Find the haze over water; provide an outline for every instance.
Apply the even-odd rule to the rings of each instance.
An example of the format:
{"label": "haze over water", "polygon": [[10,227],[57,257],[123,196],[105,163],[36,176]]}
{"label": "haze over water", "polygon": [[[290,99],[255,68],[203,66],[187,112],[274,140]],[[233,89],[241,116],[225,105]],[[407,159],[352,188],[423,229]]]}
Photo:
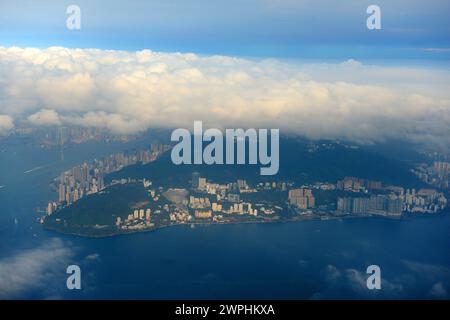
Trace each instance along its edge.
{"label": "haze over water", "polygon": [[[373,218],[321,221],[262,224],[216,225],[192,228],[185,226],[170,227],[152,232],[98,239],[68,236],[46,231],[36,221],[40,214],[35,211],[36,207],[45,208],[47,201],[57,196],[50,190],[49,182],[61,172],[77,164],[135,146],[144,146],[143,140],[126,145],[117,143],[91,143],[65,148],[65,161],[61,161],[58,149],[44,150],[37,147],[0,145],[0,184],[5,186],[0,192],[0,298],[126,298],[189,299],[202,298],[247,299],[270,298],[276,299],[357,298],[447,298],[450,285],[450,237],[450,214],[408,217],[401,221]],[[66,289],[66,267],[71,264],[79,264],[82,271],[82,291],[73,292]],[[382,291],[369,291],[366,287],[366,267],[372,264],[380,265],[382,275]],[[12,274],[17,281],[6,281]]]}

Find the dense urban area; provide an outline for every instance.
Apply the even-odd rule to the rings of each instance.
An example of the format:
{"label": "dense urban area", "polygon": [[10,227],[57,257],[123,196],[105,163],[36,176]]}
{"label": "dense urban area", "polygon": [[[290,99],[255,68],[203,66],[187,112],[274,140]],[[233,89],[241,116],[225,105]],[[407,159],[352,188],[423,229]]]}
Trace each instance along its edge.
{"label": "dense urban area", "polygon": [[[146,230],[170,225],[183,224],[266,222],[289,220],[324,219],[349,217],[380,216],[391,218],[401,218],[404,214],[425,213],[437,213],[446,209],[448,203],[445,191],[449,189],[450,162],[435,161],[432,166],[419,165],[412,172],[431,187],[417,189],[385,184],[381,181],[369,180],[356,177],[347,177],[335,182],[320,182],[300,185],[291,181],[267,181],[251,184],[243,179],[220,184],[193,171],[187,188],[157,186],[147,179],[121,179],[105,184],[104,178],[107,174],[118,171],[125,167],[139,163],[145,164],[154,161],[162,154],[170,149],[169,145],[155,144],[146,150],[120,153],[95,161],[77,166],[59,176],[52,184],[58,195],[58,200],[49,202],[46,211],[46,217],[41,217],[41,223],[45,223],[46,218],[70,208],[80,200],[91,195],[107,193],[108,188],[119,185],[124,187],[131,186],[145,190],[145,198],[127,207],[129,211],[111,214],[110,221],[107,225],[96,224],[94,227],[100,230],[104,228],[115,229],[107,234],[112,234]],[[71,222],[55,218],[54,222],[67,226]]]}

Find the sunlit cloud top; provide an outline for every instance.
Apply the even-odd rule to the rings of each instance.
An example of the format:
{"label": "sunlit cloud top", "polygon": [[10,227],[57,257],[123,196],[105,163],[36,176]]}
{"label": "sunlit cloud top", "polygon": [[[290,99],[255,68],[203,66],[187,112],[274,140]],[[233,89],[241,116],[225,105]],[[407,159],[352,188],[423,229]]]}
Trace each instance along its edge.
{"label": "sunlit cloud top", "polygon": [[290,64],[271,59],[257,61],[225,56],[200,56],[193,54],[163,53],[146,50],[134,52],[91,49],[72,49],[53,47],[47,49],[0,47],[0,131],[10,130],[12,126],[28,125],[45,126],[74,125],[107,129],[117,133],[137,133],[152,128],[191,127],[194,120],[203,120],[207,127],[255,127],[278,128],[287,133],[293,133],[313,138],[339,138],[365,143],[393,138],[419,141],[448,143],[450,136],[450,71],[422,68],[374,66],[351,60],[335,64]]}

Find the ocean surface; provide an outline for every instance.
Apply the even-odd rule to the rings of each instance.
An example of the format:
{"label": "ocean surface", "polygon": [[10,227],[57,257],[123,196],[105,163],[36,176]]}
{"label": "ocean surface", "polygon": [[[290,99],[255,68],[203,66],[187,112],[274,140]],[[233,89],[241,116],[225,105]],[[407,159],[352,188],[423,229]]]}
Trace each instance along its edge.
{"label": "ocean surface", "polygon": [[[0,299],[225,299],[449,299],[450,288],[450,214],[411,216],[400,221],[377,218],[259,224],[191,226],[178,226],[145,233],[98,239],[62,235],[44,230],[36,219],[44,213],[36,213],[36,208],[45,209],[47,202],[57,196],[50,190],[49,182],[61,172],[87,160],[117,152],[133,146],[143,146],[141,141],[126,145],[121,143],[91,143],[67,147],[62,161],[59,149],[44,150],[40,148],[21,145],[0,145],[0,187],[0,221]],[[66,286],[66,267],[72,264],[80,265],[82,275],[82,290],[68,290]],[[381,267],[382,290],[368,290],[366,284],[366,267],[374,264]]]}

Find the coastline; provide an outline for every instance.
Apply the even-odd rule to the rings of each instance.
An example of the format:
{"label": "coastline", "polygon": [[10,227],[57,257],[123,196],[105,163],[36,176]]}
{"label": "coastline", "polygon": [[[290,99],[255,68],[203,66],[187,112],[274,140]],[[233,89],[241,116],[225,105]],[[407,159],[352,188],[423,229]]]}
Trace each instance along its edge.
{"label": "coastline", "polygon": [[280,219],[260,220],[238,221],[213,222],[207,221],[198,221],[187,223],[176,223],[156,226],[139,230],[121,231],[112,232],[107,234],[100,234],[94,235],[86,233],[72,232],[67,232],[63,231],[43,225],[45,230],[55,232],[61,234],[86,238],[106,238],[127,235],[149,232],[153,232],[161,229],[178,226],[198,226],[221,225],[250,224],[280,223],[302,222],[307,221],[327,221],[334,220],[353,219],[380,218],[390,220],[395,220],[400,221],[409,218],[404,215],[398,217],[375,215],[354,215],[336,216],[314,217],[309,215],[304,217],[297,217]]}

